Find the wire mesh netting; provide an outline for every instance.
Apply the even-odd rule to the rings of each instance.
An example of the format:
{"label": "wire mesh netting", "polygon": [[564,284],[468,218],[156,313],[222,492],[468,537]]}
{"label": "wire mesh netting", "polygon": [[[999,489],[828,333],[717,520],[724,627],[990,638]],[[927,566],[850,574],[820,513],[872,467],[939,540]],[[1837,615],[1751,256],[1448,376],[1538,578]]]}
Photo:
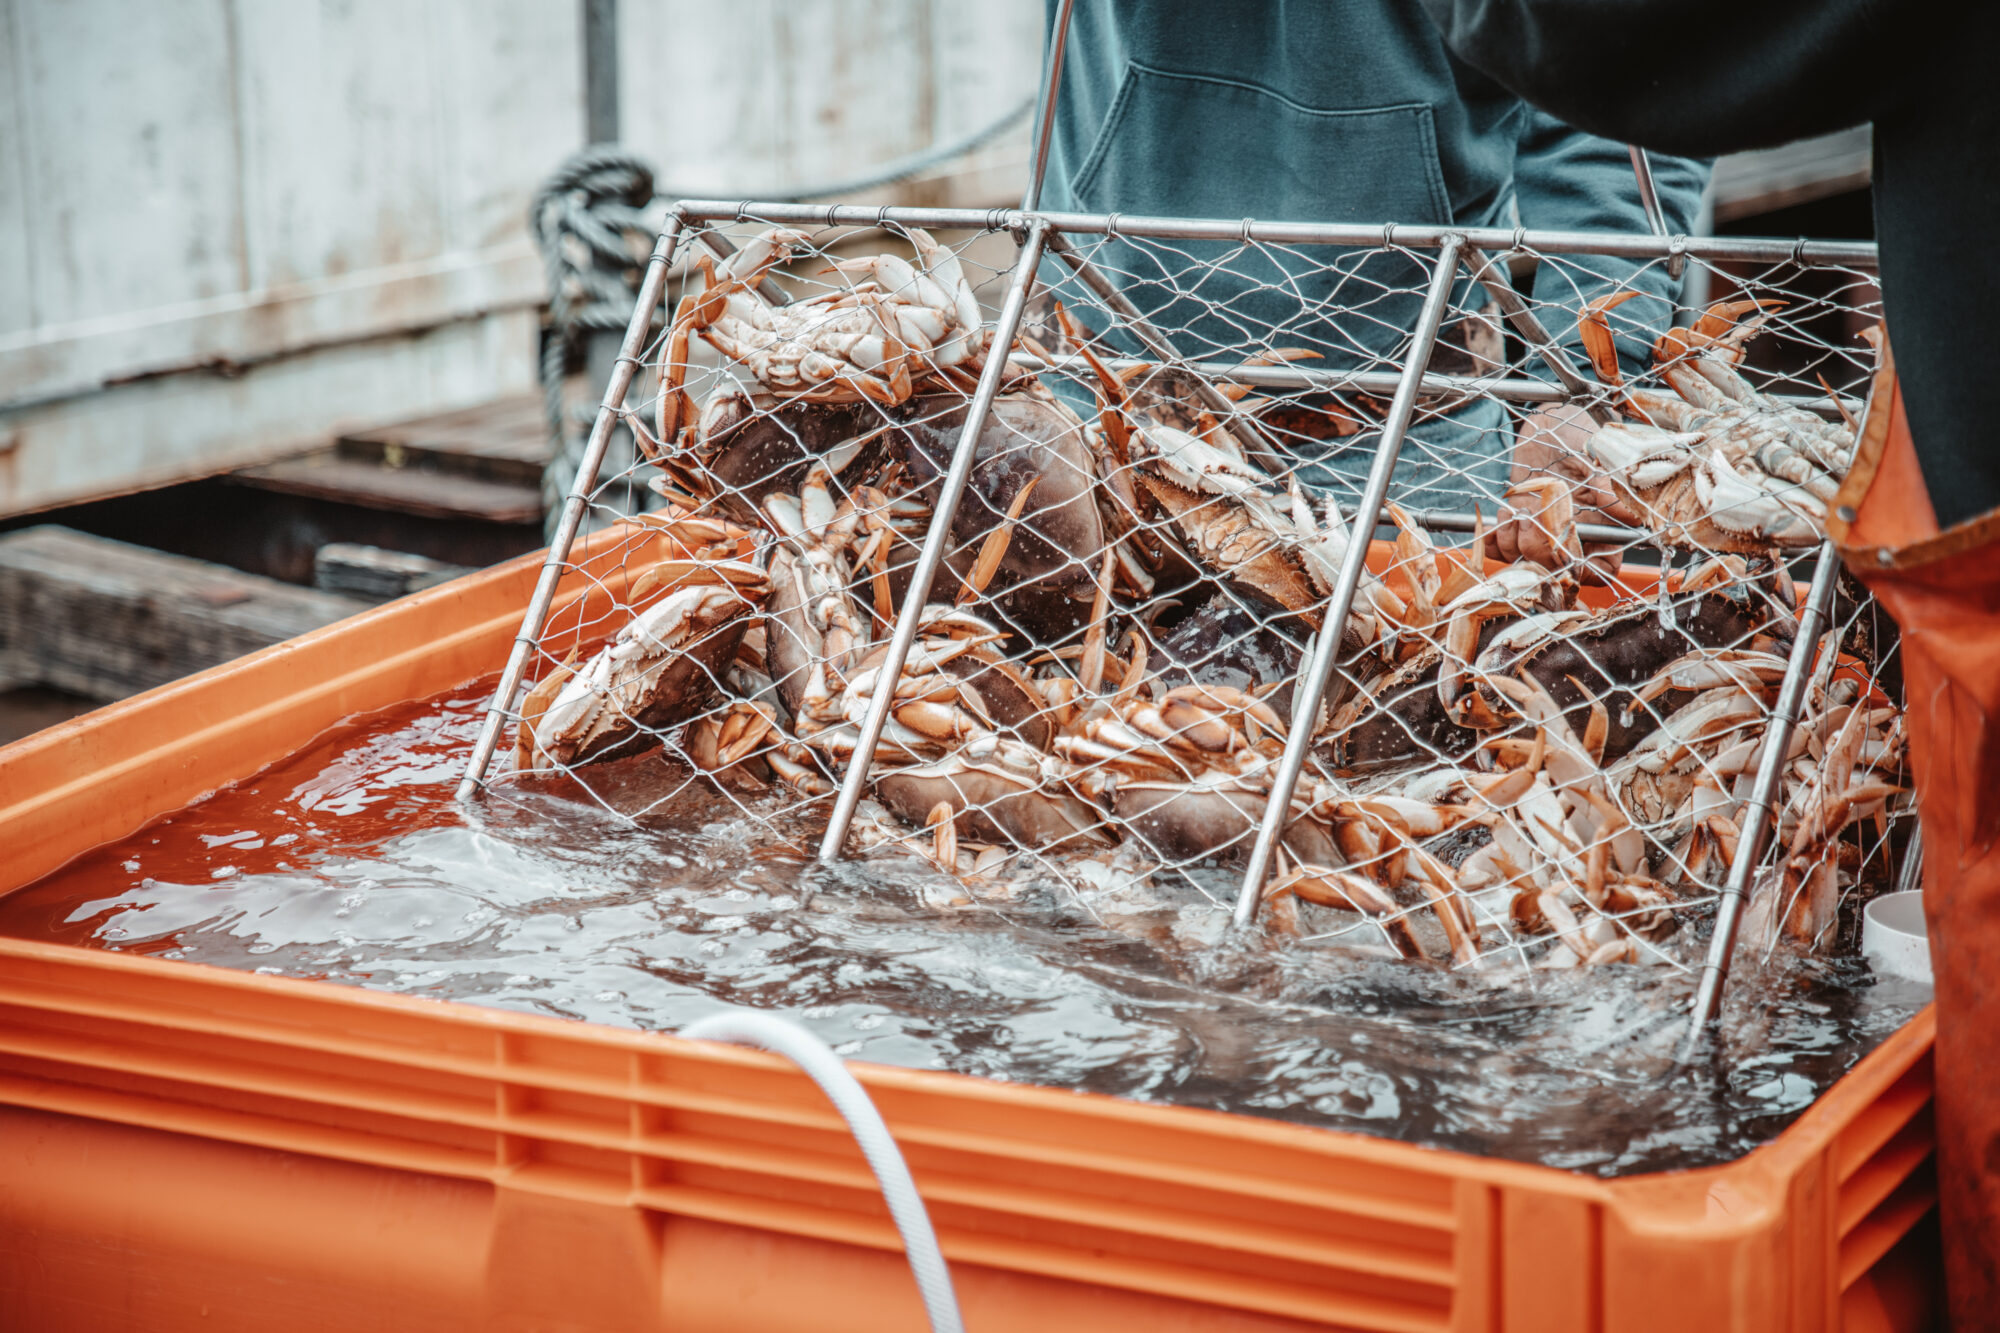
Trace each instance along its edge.
{"label": "wire mesh netting", "polygon": [[[517,692],[501,701],[511,741],[482,775],[488,794],[553,788],[631,820],[698,818],[721,801],[796,852],[817,842],[889,664],[891,636],[932,526],[945,525],[943,557],[894,688],[847,845],[850,855],[932,867],[931,901],[975,905],[1052,887],[1089,912],[1153,902],[1232,904],[1289,737],[1311,736],[1258,916],[1263,929],[1318,945],[1463,966],[1692,965],[1695,937],[1732,862],[1786,676],[1805,674],[1775,793],[1774,834],[1751,880],[1751,938],[1826,947],[1851,904],[1894,883],[1908,831],[1894,628],[1854,586],[1801,611],[1875,366],[1873,272],[1832,262],[1624,259],[1528,246],[1317,245],[1152,236],[1066,225],[1019,284],[1026,313],[1004,349],[994,327],[1022,236],[996,227],[932,234],[910,225],[783,227],[748,207],[681,225],[670,283],[618,416],[643,462],[588,481],[586,519]],[[1351,543],[1372,538],[1320,707],[1301,717],[1295,696]],[[1386,429],[1400,452],[1379,530],[1359,533],[1355,517]],[[970,421],[978,432],[963,500],[944,513],[951,462]],[[1409,365],[1419,369],[1406,433],[1391,406]],[[1427,290],[1445,298],[1433,343],[1422,335]],[[999,390],[989,413],[972,410],[989,367]]]}

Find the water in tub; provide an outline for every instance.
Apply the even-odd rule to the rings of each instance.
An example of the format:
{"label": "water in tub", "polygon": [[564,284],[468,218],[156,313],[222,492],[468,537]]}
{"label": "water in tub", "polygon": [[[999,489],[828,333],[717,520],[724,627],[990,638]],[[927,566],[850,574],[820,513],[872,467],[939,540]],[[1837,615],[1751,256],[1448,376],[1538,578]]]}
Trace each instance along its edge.
{"label": "water in tub", "polygon": [[[811,861],[824,813],[809,808],[770,824],[651,754],[599,767],[596,802],[570,783],[507,783],[469,809],[452,799],[487,696],[471,688],[355,721],[294,757],[0,901],[0,932],[643,1028],[674,1029],[726,1002],[786,1013],[852,1058],[1283,1119],[1611,1176],[1727,1161],[1774,1137],[1841,1074],[1929,999],[1927,987],[1871,975],[1859,957],[1806,958],[1788,952],[1742,967],[1728,990],[1723,1061],[1677,1074],[1670,1061],[1693,984],[1687,969],[1626,965],[1557,972],[1428,968],[1321,943],[1231,939],[1223,908],[1235,877],[1078,891],[1044,885],[947,905],[962,889],[898,851],[826,869]],[[1693,924],[1668,949],[1685,962],[1701,956],[1706,926]]]}

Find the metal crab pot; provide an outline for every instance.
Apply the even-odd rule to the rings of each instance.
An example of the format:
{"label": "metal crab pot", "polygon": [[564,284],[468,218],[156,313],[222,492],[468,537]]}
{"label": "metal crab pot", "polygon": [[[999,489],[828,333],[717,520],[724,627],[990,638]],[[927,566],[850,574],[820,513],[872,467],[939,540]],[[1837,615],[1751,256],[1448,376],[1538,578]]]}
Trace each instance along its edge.
{"label": "metal crab pot", "polygon": [[[1816,440],[1851,429],[1870,392],[1874,354],[1852,331],[1879,317],[1869,244],[686,200],[673,209],[656,247],[587,451],[460,792],[468,798],[551,761],[588,789],[591,769],[560,747],[494,766],[505,737],[531,735],[553,684],[602,713],[625,748],[661,743],[703,783],[720,737],[740,741],[755,688],[730,675],[748,620],[689,632],[667,710],[638,708],[604,684],[551,678],[634,620],[642,596],[595,620],[550,615],[581,531],[609,526],[615,561],[635,569],[770,558],[788,583],[804,539],[763,533],[771,500],[816,486],[877,536],[872,569],[842,573],[868,657],[842,699],[838,744],[805,745],[778,724],[758,752],[810,781],[721,785],[748,814],[823,817],[822,857],[849,855],[857,810],[872,819],[868,841],[964,857],[967,882],[1013,873],[1076,883],[1066,855],[1121,846],[1146,874],[1195,886],[1251,929],[1273,883],[1310,903],[1305,932],[1474,962],[1549,960],[1551,938],[1588,957],[1635,957],[1701,973],[1687,1053],[1714,1012],[1746,904],[1767,944],[1780,921],[1824,936],[1839,893],[1896,879],[1893,798],[1874,796],[1875,838],[1794,837],[1831,799],[1806,779],[1835,740],[1875,755],[1892,786],[1895,737],[1829,731],[1863,704],[1879,730],[1900,698],[1892,635],[1866,599],[1836,598],[1837,560],[1783,504],[1779,537],[1730,516],[1696,445],[1658,446],[1644,416],[1712,407],[1684,337],[1648,385],[1624,384],[1608,353],[1584,364],[1563,345],[1579,321],[1642,362],[1670,312],[1582,299],[1610,287],[1592,266],[1614,259],[1632,276],[1696,270],[1734,291],[1748,355],[1728,389]],[[1759,676],[1721,744],[1670,748],[1684,791],[1673,822],[1638,808],[1630,762],[1601,791],[1649,839],[1645,871],[1678,887],[1626,894],[1579,926],[1559,903],[1448,907],[1451,885],[1404,902],[1312,870],[1354,861],[1353,829],[1379,817],[1338,798],[1386,791],[1328,781],[1392,768],[1493,770],[1494,717],[1551,707],[1602,763],[1675,737],[1699,692],[1654,676],[1690,651],[1734,654]],[[751,343],[687,337],[665,302],[671,283],[691,310],[770,228],[788,229],[793,261],[735,292],[752,318],[807,330],[876,291],[815,264],[915,239],[924,274],[948,272],[995,307],[987,355],[899,389],[771,397]],[[1411,661],[1407,625],[1375,617],[1374,649],[1353,639],[1374,608],[1508,571],[1447,544],[1500,516],[1511,441],[1547,410],[1572,410],[1645,523],[1577,523],[1562,535],[1619,550],[1626,570],[1598,589],[1493,593],[1500,616],[1440,617]],[[1139,694],[1233,689],[1220,706],[1266,750],[1253,781],[1188,749],[1125,764],[1072,735],[1077,683],[1111,694],[1108,659],[1150,679]],[[1232,441],[1257,499],[1319,543],[1275,581],[1206,548],[1217,503],[1155,439]],[[1022,768],[909,745],[898,686],[932,668],[956,672],[970,713],[1060,765]],[[726,402],[694,427],[694,454],[618,476],[599,475],[611,432],[687,428],[702,396]],[[658,513],[625,525],[610,503],[650,477],[684,506],[741,525],[708,548]],[[924,608],[956,598],[1007,636],[939,667]],[[765,607],[763,668],[794,723],[803,666],[780,661],[797,631],[781,587]],[[1713,946],[1700,965],[1650,947],[1652,936],[1717,912]],[[1104,396],[1124,393],[1146,441],[1108,449]],[[1510,706],[1480,672],[1504,648],[1512,675],[1543,694]],[[1831,297],[1777,297],[1791,274],[1833,274]],[[1523,293],[1508,275],[1531,261],[1565,301]],[[899,484],[914,521],[840,468]],[[1532,851],[1580,867],[1598,849],[1586,827],[1573,847]],[[1013,534],[997,570],[974,576],[999,529]],[[1284,715],[1259,732],[1251,697]],[[1591,733],[1590,703],[1603,704],[1609,738]],[[1082,754],[1114,778],[1076,777]],[[1327,541],[1339,523],[1373,541]]]}

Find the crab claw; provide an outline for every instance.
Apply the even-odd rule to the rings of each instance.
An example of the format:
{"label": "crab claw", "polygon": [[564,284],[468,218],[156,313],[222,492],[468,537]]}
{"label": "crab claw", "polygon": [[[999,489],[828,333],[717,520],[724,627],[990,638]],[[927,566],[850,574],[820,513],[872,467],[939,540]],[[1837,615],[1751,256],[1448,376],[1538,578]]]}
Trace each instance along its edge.
{"label": "crab claw", "polygon": [[1680,327],[1670,328],[1656,340],[1653,350],[1655,364],[1664,365],[1703,350],[1714,352],[1732,363],[1741,358],[1741,346],[1763,321],[1761,317],[1739,327],[1737,321],[1741,316],[1752,311],[1781,308],[1787,303],[1771,298],[1718,302],[1709,306],[1692,328]]}
{"label": "crab claw", "polygon": [[1111,444],[1115,460],[1122,466],[1130,459],[1130,428],[1124,417],[1127,398],[1123,381],[1090,347],[1090,331],[1070,315],[1058,300],[1053,306],[1053,312],[1066,340],[1089,364],[1098,381],[1097,395],[1100,405],[1100,423],[1107,441]]}
{"label": "crab claw", "polygon": [[537,749],[534,732],[542,717],[567,683],[576,674],[575,665],[579,653],[573,649],[565,660],[527,693],[522,702],[516,736],[516,769],[524,771],[537,767]]}
{"label": "crab claw", "polygon": [[1708,306],[1693,328],[1695,335],[1704,338],[1717,338],[1728,332],[1744,314],[1754,311],[1783,308],[1787,302],[1773,298],[1758,298],[1745,300],[1716,302]]}
{"label": "crab claw", "polygon": [[955,822],[956,811],[949,801],[940,801],[927,813],[926,826],[934,830],[930,857],[940,870],[949,875],[956,875],[958,867],[958,847]]}
{"label": "crab claw", "polygon": [[1588,303],[1578,321],[1578,329],[1594,371],[1600,381],[1610,387],[1622,387],[1623,381],[1614,339],[1608,321],[1608,312],[1641,293],[1627,290],[1598,297]]}

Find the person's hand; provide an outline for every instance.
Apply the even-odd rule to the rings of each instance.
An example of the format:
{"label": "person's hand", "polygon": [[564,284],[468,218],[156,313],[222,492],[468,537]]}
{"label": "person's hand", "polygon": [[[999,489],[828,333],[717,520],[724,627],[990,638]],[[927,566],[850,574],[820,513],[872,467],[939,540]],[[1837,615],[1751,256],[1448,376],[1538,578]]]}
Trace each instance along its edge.
{"label": "person's hand", "polygon": [[[1623,556],[1619,549],[1605,544],[1585,544],[1581,561],[1574,556],[1572,524],[1578,522],[1633,523],[1634,519],[1590,457],[1584,444],[1597,427],[1580,408],[1560,406],[1525,417],[1517,434],[1512,470],[1514,487],[1505,499],[1497,526],[1487,534],[1487,555],[1505,561],[1528,559],[1555,571],[1573,563],[1580,581],[1604,584],[1616,576]],[[1535,484],[1547,479],[1561,479],[1562,488]]]}

